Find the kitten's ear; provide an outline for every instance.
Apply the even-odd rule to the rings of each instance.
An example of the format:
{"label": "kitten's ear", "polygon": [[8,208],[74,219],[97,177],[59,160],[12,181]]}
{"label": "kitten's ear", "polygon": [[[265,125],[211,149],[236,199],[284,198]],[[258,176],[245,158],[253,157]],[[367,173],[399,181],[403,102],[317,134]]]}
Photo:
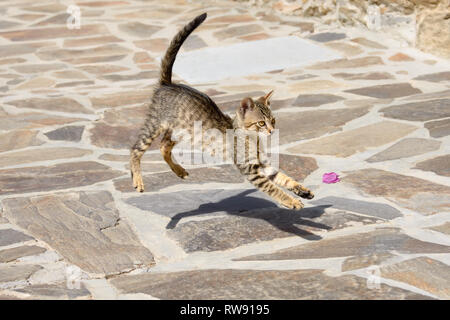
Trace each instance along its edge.
{"label": "kitten's ear", "polygon": [[262,97],[263,102],[264,102],[267,106],[270,99],[273,94],[274,90],[271,90],[269,93]]}
{"label": "kitten's ear", "polygon": [[254,106],[254,103],[252,99],[248,97],[249,98],[244,98],[241,102],[240,111],[243,116],[248,110],[252,110]]}

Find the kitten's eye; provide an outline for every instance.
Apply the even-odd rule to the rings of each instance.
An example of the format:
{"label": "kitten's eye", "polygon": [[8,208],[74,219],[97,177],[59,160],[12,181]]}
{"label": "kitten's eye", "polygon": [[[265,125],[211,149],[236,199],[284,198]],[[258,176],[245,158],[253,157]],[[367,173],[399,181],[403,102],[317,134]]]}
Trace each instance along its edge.
{"label": "kitten's eye", "polygon": [[258,126],[263,127],[265,126],[265,121],[260,121],[256,124],[258,124]]}

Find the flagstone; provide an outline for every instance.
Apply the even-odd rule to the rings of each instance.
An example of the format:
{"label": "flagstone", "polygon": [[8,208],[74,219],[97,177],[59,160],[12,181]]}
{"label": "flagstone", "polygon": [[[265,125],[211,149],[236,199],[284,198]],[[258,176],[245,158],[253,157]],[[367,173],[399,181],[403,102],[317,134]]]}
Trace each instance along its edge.
{"label": "flagstone", "polygon": [[20,100],[9,101],[6,103],[20,108],[39,109],[48,110],[61,112],[76,113],[85,113],[89,114],[93,113],[93,112],[84,107],[84,106],[75,100],[70,98],[60,97],[53,97],[49,98],[32,98]]}
{"label": "flagstone", "polygon": [[429,227],[428,229],[434,230],[445,234],[450,235],[450,222],[444,222],[446,223],[437,226]]}
{"label": "flagstone", "polygon": [[418,80],[434,82],[445,82],[450,81],[450,71],[444,71],[446,72],[433,73],[419,76],[414,78],[414,80]]}
{"label": "flagstone", "polygon": [[309,81],[304,81],[293,83],[288,86],[290,92],[295,94],[299,92],[311,92],[342,87],[347,85],[340,83],[329,80],[307,80]]}
{"label": "flagstone", "polygon": [[18,14],[20,15],[15,15],[11,17],[13,18],[25,21],[34,21],[38,19],[40,19],[46,16],[47,15],[41,14]]}
{"label": "flagstone", "polygon": [[387,72],[368,72],[366,73],[336,73],[331,76],[341,78],[347,80],[381,80],[390,79],[394,79],[396,78]]}
{"label": "flagstone", "polygon": [[81,162],[70,162],[52,165],[20,168],[20,173],[15,169],[4,169],[0,170],[0,189],[3,195],[8,194],[22,194],[28,192],[39,192],[53,190],[57,190],[90,185],[95,183],[112,179],[122,175],[122,172],[116,171],[105,165],[92,161],[85,161]]}
{"label": "flagstone", "polygon": [[385,204],[352,199],[332,196],[328,196],[317,200],[311,201],[312,204],[325,206],[332,206],[332,208],[344,210],[359,213],[370,216],[377,217],[384,219],[393,219],[402,216],[401,212],[395,208],[389,205]]}
{"label": "flagstone", "polygon": [[240,23],[256,21],[254,17],[248,14],[241,14],[239,15],[229,15],[221,16],[209,19],[208,18],[208,23],[230,23],[228,24],[236,23]]}
{"label": "flagstone", "polygon": [[324,33],[320,33],[309,36],[308,39],[310,39],[319,42],[326,42],[338,40],[346,38],[346,35],[343,33],[338,33],[326,32],[322,32]]}
{"label": "flagstone", "polygon": [[118,42],[122,42],[125,41],[117,37],[110,35],[107,36],[95,37],[94,37],[75,39],[64,39],[63,46],[64,48],[71,47],[93,46],[94,45],[106,44]]}
{"label": "flagstone", "polygon": [[392,251],[405,254],[450,253],[450,246],[432,243],[419,240],[406,235],[396,228],[380,228],[373,231],[343,236],[331,239],[322,239],[321,241],[311,242],[279,250],[273,253],[263,254],[259,254],[241,258],[235,260],[242,261],[286,260],[305,259],[316,259],[338,257],[363,256],[378,254],[379,255],[389,253]]}
{"label": "flagstone", "polygon": [[36,77],[16,87],[15,89],[20,90],[26,90],[38,88],[45,88],[52,87],[56,82],[53,80],[48,78],[42,77]]}
{"label": "flagstone", "polygon": [[193,50],[202,48],[207,47],[207,43],[200,37],[196,35],[190,35],[187,39],[183,44],[182,48],[185,50],[190,51],[188,50]]}
{"label": "flagstone", "polygon": [[153,25],[146,24],[139,22],[127,22],[129,23],[119,24],[118,26],[119,30],[123,31],[129,35],[140,38],[150,38],[151,35],[162,29],[162,27]]}
{"label": "flagstone", "polygon": [[55,88],[63,88],[67,87],[84,86],[91,85],[95,84],[95,81],[85,80],[87,81],[74,81],[59,83],[55,85]]}
{"label": "flagstone", "polygon": [[344,99],[342,97],[330,94],[300,94],[302,95],[298,95],[294,102],[292,104],[293,106],[304,107],[313,107],[336,102]]}
{"label": "flagstone", "polygon": [[75,148],[65,147],[58,147],[56,148],[43,148],[24,151],[18,151],[5,154],[1,156],[0,163],[0,167],[16,165],[40,161],[73,158],[82,157],[93,153],[91,150]]}
{"label": "flagstone", "polygon": [[89,73],[98,75],[105,74],[109,74],[129,70],[127,67],[110,64],[103,64],[101,65],[89,65],[79,66],[78,68]]}
{"label": "flagstone", "polygon": [[91,35],[108,34],[109,32],[107,28],[103,25],[99,24],[95,24],[93,25],[83,25],[83,27],[78,29],[70,29],[65,26],[63,27],[40,28],[17,30],[14,31],[0,32],[0,36],[9,40],[14,41],[42,40],[45,39],[54,39],[66,37],[82,37]]}
{"label": "flagstone", "polygon": [[306,68],[309,69],[329,69],[348,68],[352,68],[365,67],[375,65],[384,65],[383,61],[380,57],[374,56],[368,56],[366,57],[357,58],[349,59],[338,59],[324,62],[320,62]]}
{"label": "flagstone", "polygon": [[450,98],[450,89],[446,89],[448,90],[437,91],[428,93],[424,93],[418,94],[403,98],[403,100],[426,100],[431,99],[446,98]]}
{"label": "flagstone", "polygon": [[153,38],[155,39],[143,40],[138,40],[133,42],[136,46],[142,49],[147,50],[154,52],[162,52],[166,50],[168,48],[169,44],[169,40],[165,38]]}
{"label": "flagstone", "polygon": [[[233,165],[220,165],[222,166],[191,169],[187,170],[189,174],[189,178],[184,180],[181,179],[172,172],[157,173],[151,174],[144,174],[143,179],[145,186],[145,191],[150,192],[156,191],[177,184],[202,184],[210,182],[227,183],[240,183],[244,182],[244,178]],[[114,185],[116,189],[122,192],[136,192],[132,186],[132,182],[129,177],[114,180]]]}
{"label": "flagstone", "polygon": [[[0,134],[0,152],[9,151],[11,150],[25,148],[31,146],[38,146],[44,143],[41,139],[37,138],[38,131],[32,130],[16,130]],[[2,127],[0,124],[0,129]]]}
{"label": "flagstone", "polygon": [[357,189],[364,194],[380,197],[384,197],[403,207],[419,212],[426,215],[449,211],[450,209],[450,187],[414,177],[399,174],[377,169],[368,168],[354,171],[346,172],[344,177],[341,179],[343,183],[351,186]]}
{"label": "flagstone", "polygon": [[151,70],[149,71],[142,71],[134,74],[126,75],[118,74],[114,74],[102,75],[101,78],[107,80],[116,82],[117,81],[128,81],[139,80],[154,79],[158,77],[160,73],[159,70]]}
{"label": "flagstone", "polygon": [[365,38],[360,37],[358,38],[351,39],[351,41],[359,44],[364,46],[376,49],[387,49],[387,47],[376,42]]}
{"label": "flagstone", "polygon": [[443,155],[417,163],[414,169],[418,169],[426,171],[430,171],[435,173],[439,175],[446,176],[450,177],[450,155]]}
{"label": "flagstone", "polygon": [[131,270],[139,266],[149,266],[155,263],[151,252],[143,246],[127,222],[119,217],[119,212],[115,207],[113,198],[109,192],[105,191],[96,192],[75,192],[51,194],[37,196],[12,198],[3,200],[4,214],[12,222],[25,229],[38,239],[47,243],[68,261],[78,266],[86,272],[109,275]]}
{"label": "flagstone", "polygon": [[48,4],[32,6],[24,6],[20,9],[27,11],[39,12],[50,13],[54,13],[64,11],[68,8],[67,7],[61,4],[57,3],[51,3],[53,4]]}
{"label": "flagstone", "polygon": [[0,60],[0,65],[13,65],[13,64],[25,62],[26,60],[22,58],[6,58],[8,59],[4,59]]}
{"label": "flagstone", "polygon": [[331,43],[326,43],[326,46],[332,49],[336,50],[340,52],[345,56],[349,57],[353,56],[358,55],[364,52],[361,48],[355,45],[351,45],[346,43],[340,42],[329,42]]}
{"label": "flagstone", "polygon": [[3,116],[0,115],[0,129],[4,130],[25,129],[37,128],[41,127],[57,125],[66,124],[85,120],[80,118],[67,117],[53,116],[41,113],[28,112],[26,113],[21,113],[13,115]]}
{"label": "flagstone", "polygon": [[288,149],[289,152],[310,154],[331,155],[339,157],[347,157],[359,152],[367,151],[367,149],[380,146],[396,140],[418,129],[418,127],[401,123],[386,121],[381,122],[329,136],[325,137],[309,142],[304,143]]}
{"label": "flagstone", "polygon": [[342,264],[341,270],[344,272],[374,266],[378,266],[387,260],[388,260],[396,256],[392,254],[384,252],[385,253],[376,253],[367,255],[355,256],[347,258]]}
{"label": "flagstone", "polygon": [[23,64],[15,66],[10,67],[20,73],[43,73],[47,71],[49,71],[61,69],[65,69],[66,66],[63,64],[54,64],[56,63],[49,64],[45,64],[39,63],[41,64],[29,64],[27,65]]}
{"label": "flagstone", "polygon": [[125,275],[109,280],[121,293],[144,293],[162,299],[190,299],[194,300],[209,299],[233,299],[237,300],[248,299],[264,300],[277,299],[322,299],[329,300],[368,299],[372,300],[377,299],[429,299],[428,297],[397,288],[382,284],[379,290],[372,290],[367,287],[366,280],[353,275],[348,275],[337,277],[331,277],[319,270],[268,270],[224,269],[208,269],[204,270],[194,270],[165,273],[150,273],[138,275]]}
{"label": "flagstone", "polygon": [[85,288],[84,284],[79,283],[79,289],[75,284],[73,288],[69,288],[67,282],[61,282],[63,283],[51,284],[36,284],[28,286],[22,288],[14,289],[14,291],[24,294],[30,294],[30,299],[37,300],[56,300],[77,299],[75,300],[84,299],[88,299],[92,298],[91,293]]}
{"label": "flagstone", "polygon": [[399,159],[418,155],[433,151],[438,150],[442,142],[434,140],[419,138],[405,138],[388,148],[372,156],[365,161],[370,162],[378,162]]}
{"label": "flagstone", "polygon": [[238,38],[244,40],[248,41],[252,41],[261,40],[267,39],[271,37],[269,34],[265,33],[257,33],[249,35],[241,36]]}
{"label": "flagstone", "polygon": [[17,259],[28,256],[32,256],[40,254],[46,251],[46,249],[38,246],[33,245],[31,246],[23,246],[6,249],[0,251],[0,263],[5,263],[17,260]]}
{"label": "flagstone", "polygon": [[24,281],[37,271],[42,269],[42,267],[38,265],[31,265],[6,265],[0,266],[0,286],[3,283],[19,281]]}
{"label": "flagstone", "polygon": [[91,97],[92,106],[95,108],[116,107],[119,106],[131,105],[143,103],[149,101],[151,94],[151,90],[135,90],[131,91],[128,91],[116,93],[107,94],[100,96],[95,97]]}
{"label": "flagstone", "polygon": [[229,27],[225,29],[218,31],[212,34],[216,37],[216,38],[220,40],[224,40],[233,37],[241,36],[246,34],[262,32],[264,30],[260,25],[256,24],[250,24],[246,25],[230,27]]}
{"label": "flagstone", "polygon": [[450,272],[450,266],[447,265],[439,261],[425,257],[419,257],[417,258],[411,259],[394,264],[383,266],[380,271],[382,277],[406,283],[431,293],[442,299],[450,299],[450,280],[448,276]]}
{"label": "flagstone", "polygon": [[0,229],[0,247],[14,244],[31,240],[33,240],[33,238],[19,231],[11,229]]}
{"label": "flagstone", "polygon": [[76,142],[80,141],[84,130],[84,126],[68,126],[60,128],[44,133],[50,140],[65,141],[72,141]]}
{"label": "flagstone", "polygon": [[131,50],[125,47],[123,47],[117,44],[106,44],[92,48],[88,50],[82,49],[55,49],[41,50],[36,53],[37,56],[43,60],[56,60],[71,61],[71,59],[76,59],[80,61],[82,58],[97,57],[102,57],[106,56],[109,57],[124,54],[131,52]]}
{"label": "flagstone", "polygon": [[21,24],[16,22],[3,20],[4,21],[0,21],[0,30],[4,29],[8,29],[16,27],[20,25]]}
{"label": "flagstone", "polygon": [[65,12],[63,13],[57,14],[48,18],[37,23],[33,24],[33,26],[40,26],[38,27],[47,26],[53,24],[62,25],[60,24],[66,25],[66,24],[71,16],[71,15]]}
{"label": "flagstone", "polygon": [[398,62],[409,61],[414,61],[414,58],[411,57],[405,54],[401,53],[396,53],[398,54],[393,55],[387,59]]}
{"label": "flagstone", "polygon": [[413,87],[408,83],[395,83],[391,84],[379,85],[361,88],[348,90],[344,91],[347,92],[359,95],[368,96],[376,98],[384,99],[389,98],[396,98],[410,95],[419,93],[423,93],[420,89]]}
{"label": "flagstone", "polygon": [[445,120],[441,120],[426,122],[423,126],[428,129],[429,132],[431,137],[437,138],[444,137],[450,135],[450,119],[443,119]]}
{"label": "flagstone", "polygon": [[[368,113],[370,107],[361,107],[359,108],[346,109],[322,110],[309,111],[292,113],[290,112],[276,113],[277,127],[280,128],[280,144],[281,144],[319,137],[325,134],[340,131],[344,124],[350,121],[363,116]],[[331,111],[333,113],[333,117],[329,117]]]}
{"label": "flagstone", "polygon": [[114,55],[112,56],[96,56],[98,57],[92,56],[94,57],[77,58],[69,59],[65,60],[65,62],[73,64],[84,64],[99,63],[117,61],[124,59],[127,55]]}
{"label": "flagstone", "polygon": [[414,121],[424,121],[450,117],[450,99],[434,99],[430,100],[418,102],[414,102],[398,105],[387,107],[379,110],[386,117],[397,119],[407,120]]}

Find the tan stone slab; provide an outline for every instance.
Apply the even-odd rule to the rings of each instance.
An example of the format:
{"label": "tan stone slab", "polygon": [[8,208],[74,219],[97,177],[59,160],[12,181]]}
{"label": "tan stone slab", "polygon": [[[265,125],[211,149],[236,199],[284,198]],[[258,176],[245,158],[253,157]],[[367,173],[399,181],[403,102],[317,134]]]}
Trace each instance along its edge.
{"label": "tan stone slab", "polygon": [[37,77],[19,85],[20,86],[15,87],[16,90],[26,90],[40,88],[46,88],[51,87],[57,82],[53,80],[48,78],[42,77]]}
{"label": "tan stone slab", "polygon": [[430,171],[435,173],[439,175],[450,177],[450,155],[448,154],[446,155],[440,156],[430,159],[417,163],[414,169],[418,169],[426,171]]}
{"label": "tan stone slab", "polygon": [[89,57],[108,56],[112,56],[126,54],[132,50],[117,44],[106,44],[92,48],[88,50],[82,49],[54,49],[42,50],[36,53],[37,56],[43,60],[64,60],[62,61],[73,59],[75,58],[78,59]]}
{"label": "tan stone slab", "polygon": [[381,268],[381,276],[387,278],[406,283],[408,284],[429,292],[443,299],[450,299],[450,267],[442,262],[425,257],[420,257],[408,260]]}
{"label": "tan stone slab", "polygon": [[312,92],[341,87],[346,87],[347,85],[343,83],[340,83],[328,80],[306,80],[308,81],[303,81],[291,84],[288,87],[290,92],[294,94],[296,94],[304,92]]}
{"label": "tan stone slab", "polygon": [[293,147],[287,150],[290,152],[297,153],[328,155],[333,155],[339,157],[347,157],[356,153],[366,151],[367,149],[380,146],[396,140],[416,130],[418,127],[401,123],[386,121],[377,123],[322,138]]}
{"label": "tan stone slab", "polygon": [[114,107],[121,106],[130,105],[142,103],[149,101],[151,95],[152,89],[148,89],[144,90],[137,90],[106,94],[99,96],[91,98],[92,106],[96,108]]}
{"label": "tan stone slab", "polygon": [[329,42],[331,43],[326,43],[325,45],[330,48],[338,51],[348,57],[354,56],[360,54],[364,52],[359,46],[349,44],[341,42]]}
{"label": "tan stone slab", "polygon": [[46,249],[38,246],[23,246],[2,250],[0,252],[0,263],[5,263],[13,261],[18,259],[22,257],[28,256],[37,255],[46,251]]}
{"label": "tan stone slab", "polygon": [[61,112],[76,113],[93,113],[78,102],[72,99],[63,97],[52,97],[48,98],[31,98],[20,100],[15,100],[7,102],[9,104],[20,108],[41,109]]}
{"label": "tan stone slab", "polygon": [[41,196],[14,198],[3,200],[4,214],[14,223],[25,229],[39,239],[47,243],[66,259],[87,272],[110,275],[115,274],[141,266],[149,266],[155,263],[149,250],[142,246],[139,240],[125,220],[120,219],[118,211],[115,207],[114,201],[110,193],[105,191],[98,192],[75,192],[43,195]]}
{"label": "tan stone slab", "polygon": [[[327,133],[332,133],[341,130],[341,127],[346,123],[362,116],[368,113],[369,107],[363,107],[359,108],[310,111],[291,113],[291,112],[276,113],[276,127],[280,129],[280,142],[281,144],[298,141],[304,139],[309,139],[322,136]],[[333,112],[333,117],[330,117],[330,112]]]}
{"label": "tan stone slab", "polygon": [[43,148],[31,150],[14,152],[2,155],[0,159],[0,167],[17,165],[22,164],[35,162],[40,161],[75,158],[82,157],[93,153],[89,150],[76,148],[64,147],[59,147],[57,148]]}
{"label": "tan stone slab", "polygon": [[97,37],[93,37],[77,39],[65,39],[63,43],[63,47],[67,48],[68,47],[75,47],[90,46],[104,44],[119,42],[125,41],[121,39],[111,35],[107,36]]}
{"label": "tan stone slab", "polygon": [[341,180],[343,183],[348,184],[367,194],[384,197],[398,204],[403,207],[428,215],[437,213],[450,211],[450,187],[434,183],[426,180],[377,169],[373,169],[369,168],[355,171],[345,172],[345,176]]}
{"label": "tan stone slab", "polygon": [[325,69],[348,68],[352,68],[365,67],[375,65],[384,65],[383,61],[380,57],[376,56],[369,56],[365,57],[350,59],[338,59],[324,62],[320,62],[306,68],[309,69]]}
{"label": "tan stone slab", "polygon": [[450,235],[450,222],[447,222],[443,224],[438,226],[430,227],[429,228],[429,229],[444,233],[445,234]]}
{"label": "tan stone slab", "polygon": [[52,39],[68,37],[79,37],[93,35],[105,34],[109,34],[108,29],[104,25],[98,24],[93,25],[83,25],[83,27],[79,29],[70,29],[65,26],[61,27],[43,28],[38,28],[21,30],[4,32],[0,32],[0,36],[13,41],[41,40],[44,39]]}
{"label": "tan stone slab", "polygon": [[2,134],[0,134],[0,152],[8,151],[11,150],[24,148],[30,146],[35,146],[43,144],[44,142],[36,137],[38,131],[26,130],[16,130],[18,131],[13,131]]}

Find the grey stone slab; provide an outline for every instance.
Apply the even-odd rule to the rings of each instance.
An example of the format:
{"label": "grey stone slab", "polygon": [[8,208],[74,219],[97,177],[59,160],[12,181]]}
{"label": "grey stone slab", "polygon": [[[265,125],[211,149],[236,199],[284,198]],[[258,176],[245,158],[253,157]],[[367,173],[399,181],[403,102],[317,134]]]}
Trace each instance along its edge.
{"label": "grey stone slab", "polygon": [[337,73],[333,74],[333,76],[347,80],[381,80],[390,79],[394,79],[396,78],[392,75],[386,72],[367,72],[365,73]]}
{"label": "grey stone slab", "polygon": [[32,240],[33,238],[19,231],[18,231],[11,229],[1,229],[0,232],[0,246],[5,246],[10,245],[16,243]]}
{"label": "grey stone slab", "polygon": [[63,127],[58,129],[47,132],[44,134],[51,140],[55,140],[72,141],[76,142],[80,141],[84,130],[84,126],[66,126],[68,127]]}
{"label": "grey stone slab", "polygon": [[450,235],[450,222],[444,222],[446,223],[437,226],[429,227],[428,229],[434,230],[445,234]]}
{"label": "grey stone slab", "polygon": [[120,219],[111,194],[105,191],[97,192],[76,192],[51,194],[31,197],[10,198],[3,200],[4,214],[11,222],[25,228],[35,237],[47,243],[68,261],[91,273],[111,275],[130,270],[139,266],[151,266],[154,262],[153,257],[149,250],[143,246],[126,221]]}
{"label": "grey stone slab", "polygon": [[433,151],[438,150],[441,144],[441,141],[419,138],[406,138],[396,143],[390,147],[370,157],[365,161],[372,162],[379,162],[383,161],[399,159],[418,155]]}
{"label": "grey stone slab", "polygon": [[52,284],[37,284],[14,290],[17,292],[23,293],[31,295],[31,299],[47,300],[48,299],[87,299],[91,298],[91,293],[87,290],[83,284],[80,284],[79,288],[75,287],[71,288],[68,288],[67,283],[63,282],[64,283]]}
{"label": "grey stone slab", "polygon": [[444,120],[439,120],[427,122],[424,125],[425,129],[426,127],[430,133],[430,136],[435,138],[439,138],[444,137],[450,135],[450,119],[442,119]]}
{"label": "grey stone slab", "polygon": [[208,203],[200,205],[196,210],[180,213],[173,217],[166,227],[168,235],[179,243],[182,248],[187,252],[225,250],[251,243],[289,237],[301,237],[312,241],[321,239],[317,232],[330,231],[345,228],[356,223],[363,225],[381,222],[376,218],[364,217],[343,211],[327,211],[327,205],[304,208],[300,211],[295,211],[273,207],[273,202],[269,200],[259,200],[260,204],[253,198],[254,206],[264,205],[269,208],[233,211],[227,209],[227,216],[198,221],[183,221],[183,217],[200,216],[207,214],[218,206],[226,207],[227,203],[243,203],[246,199],[238,195],[215,203]]}
{"label": "grey stone slab", "polygon": [[340,33],[324,32],[325,33],[320,33],[309,36],[308,39],[310,39],[319,42],[326,42],[338,40],[346,38],[346,36],[344,33]]}
{"label": "grey stone slab", "polygon": [[342,264],[341,270],[344,272],[352,270],[360,269],[372,266],[376,266],[380,265],[387,260],[396,256],[390,253],[373,253],[375,254],[356,256],[350,257],[345,260]]}
{"label": "grey stone slab", "polygon": [[426,171],[430,171],[435,173],[439,175],[450,177],[450,155],[443,155],[417,163],[414,169],[418,169]]}
{"label": "grey stone slab", "polygon": [[41,191],[57,190],[88,185],[112,179],[124,174],[118,171],[113,170],[109,167],[99,163],[91,161],[85,162],[73,162],[58,164],[50,166],[42,166],[21,168],[20,174],[17,173],[17,169],[8,169],[0,170],[0,189],[3,194],[12,194]]}
{"label": "grey stone slab", "polygon": [[384,197],[403,207],[419,212],[426,215],[449,211],[450,209],[450,187],[414,177],[377,169],[368,168],[360,170],[345,172],[345,176],[341,180],[342,183],[348,184],[361,192],[361,193]]}
{"label": "grey stone slab", "polygon": [[150,38],[151,35],[156,32],[162,29],[160,26],[157,26],[146,24],[139,22],[126,22],[128,23],[121,24],[118,26],[119,30],[120,30],[132,36],[142,38]]}
{"label": "grey stone slab", "polygon": [[384,219],[393,219],[402,216],[401,212],[395,208],[389,205],[385,204],[351,199],[331,196],[315,200],[310,203],[317,205],[329,205],[333,208],[345,210],[359,213],[367,215]]}
{"label": "grey stone slab", "polygon": [[37,271],[43,268],[38,265],[2,265],[0,268],[0,285],[1,283],[25,280]]}
{"label": "grey stone slab", "polygon": [[343,236],[336,238],[312,242],[280,250],[273,253],[253,255],[236,260],[244,261],[261,260],[283,260],[306,259],[316,259],[336,257],[359,256],[364,256],[376,254],[389,253],[392,251],[396,251],[400,253],[417,254],[424,253],[450,253],[450,246],[447,246],[419,240],[406,235],[396,228],[381,228],[365,233],[361,233]]}
{"label": "grey stone slab", "polygon": [[408,83],[393,83],[391,84],[379,85],[348,90],[344,90],[347,92],[359,95],[368,96],[376,98],[384,99],[391,98],[396,98],[410,95],[420,93],[422,93],[422,91],[412,86]]}
{"label": "grey stone slab", "polygon": [[4,263],[13,261],[19,258],[27,256],[37,255],[46,251],[46,249],[38,246],[19,246],[21,247],[17,247],[9,249],[1,250],[0,253],[0,263]]}
{"label": "grey stone slab", "polygon": [[275,299],[331,299],[335,300],[348,299],[427,299],[430,298],[401,289],[381,284],[380,290],[372,290],[368,288],[365,279],[350,275],[335,277],[326,276],[321,270],[229,270],[208,269],[204,270],[185,271],[168,273],[152,273],[128,276],[122,276],[111,280],[111,283],[123,293],[145,293],[161,299],[187,299],[192,300],[227,299],[245,300],[250,299],[264,300]]}
{"label": "grey stone slab", "polygon": [[387,107],[380,110],[384,115],[386,117],[405,120],[416,121],[424,121],[450,117],[450,99],[434,99],[430,100],[418,102],[414,102],[398,105]]}
{"label": "grey stone slab", "polygon": [[420,80],[434,82],[446,82],[450,81],[450,71],[444,71],[446,72],[441,72],[428,74],[419,76],[414,78],[413,80]]}
{"label": "grey stone slab", "polygon": [[331,103],[339,101],[345,99],[343,98],[335,95],[329,94],[300,94],[302,95],[298,95],[292,105],[294,106],[303,107],[313,107]]}

